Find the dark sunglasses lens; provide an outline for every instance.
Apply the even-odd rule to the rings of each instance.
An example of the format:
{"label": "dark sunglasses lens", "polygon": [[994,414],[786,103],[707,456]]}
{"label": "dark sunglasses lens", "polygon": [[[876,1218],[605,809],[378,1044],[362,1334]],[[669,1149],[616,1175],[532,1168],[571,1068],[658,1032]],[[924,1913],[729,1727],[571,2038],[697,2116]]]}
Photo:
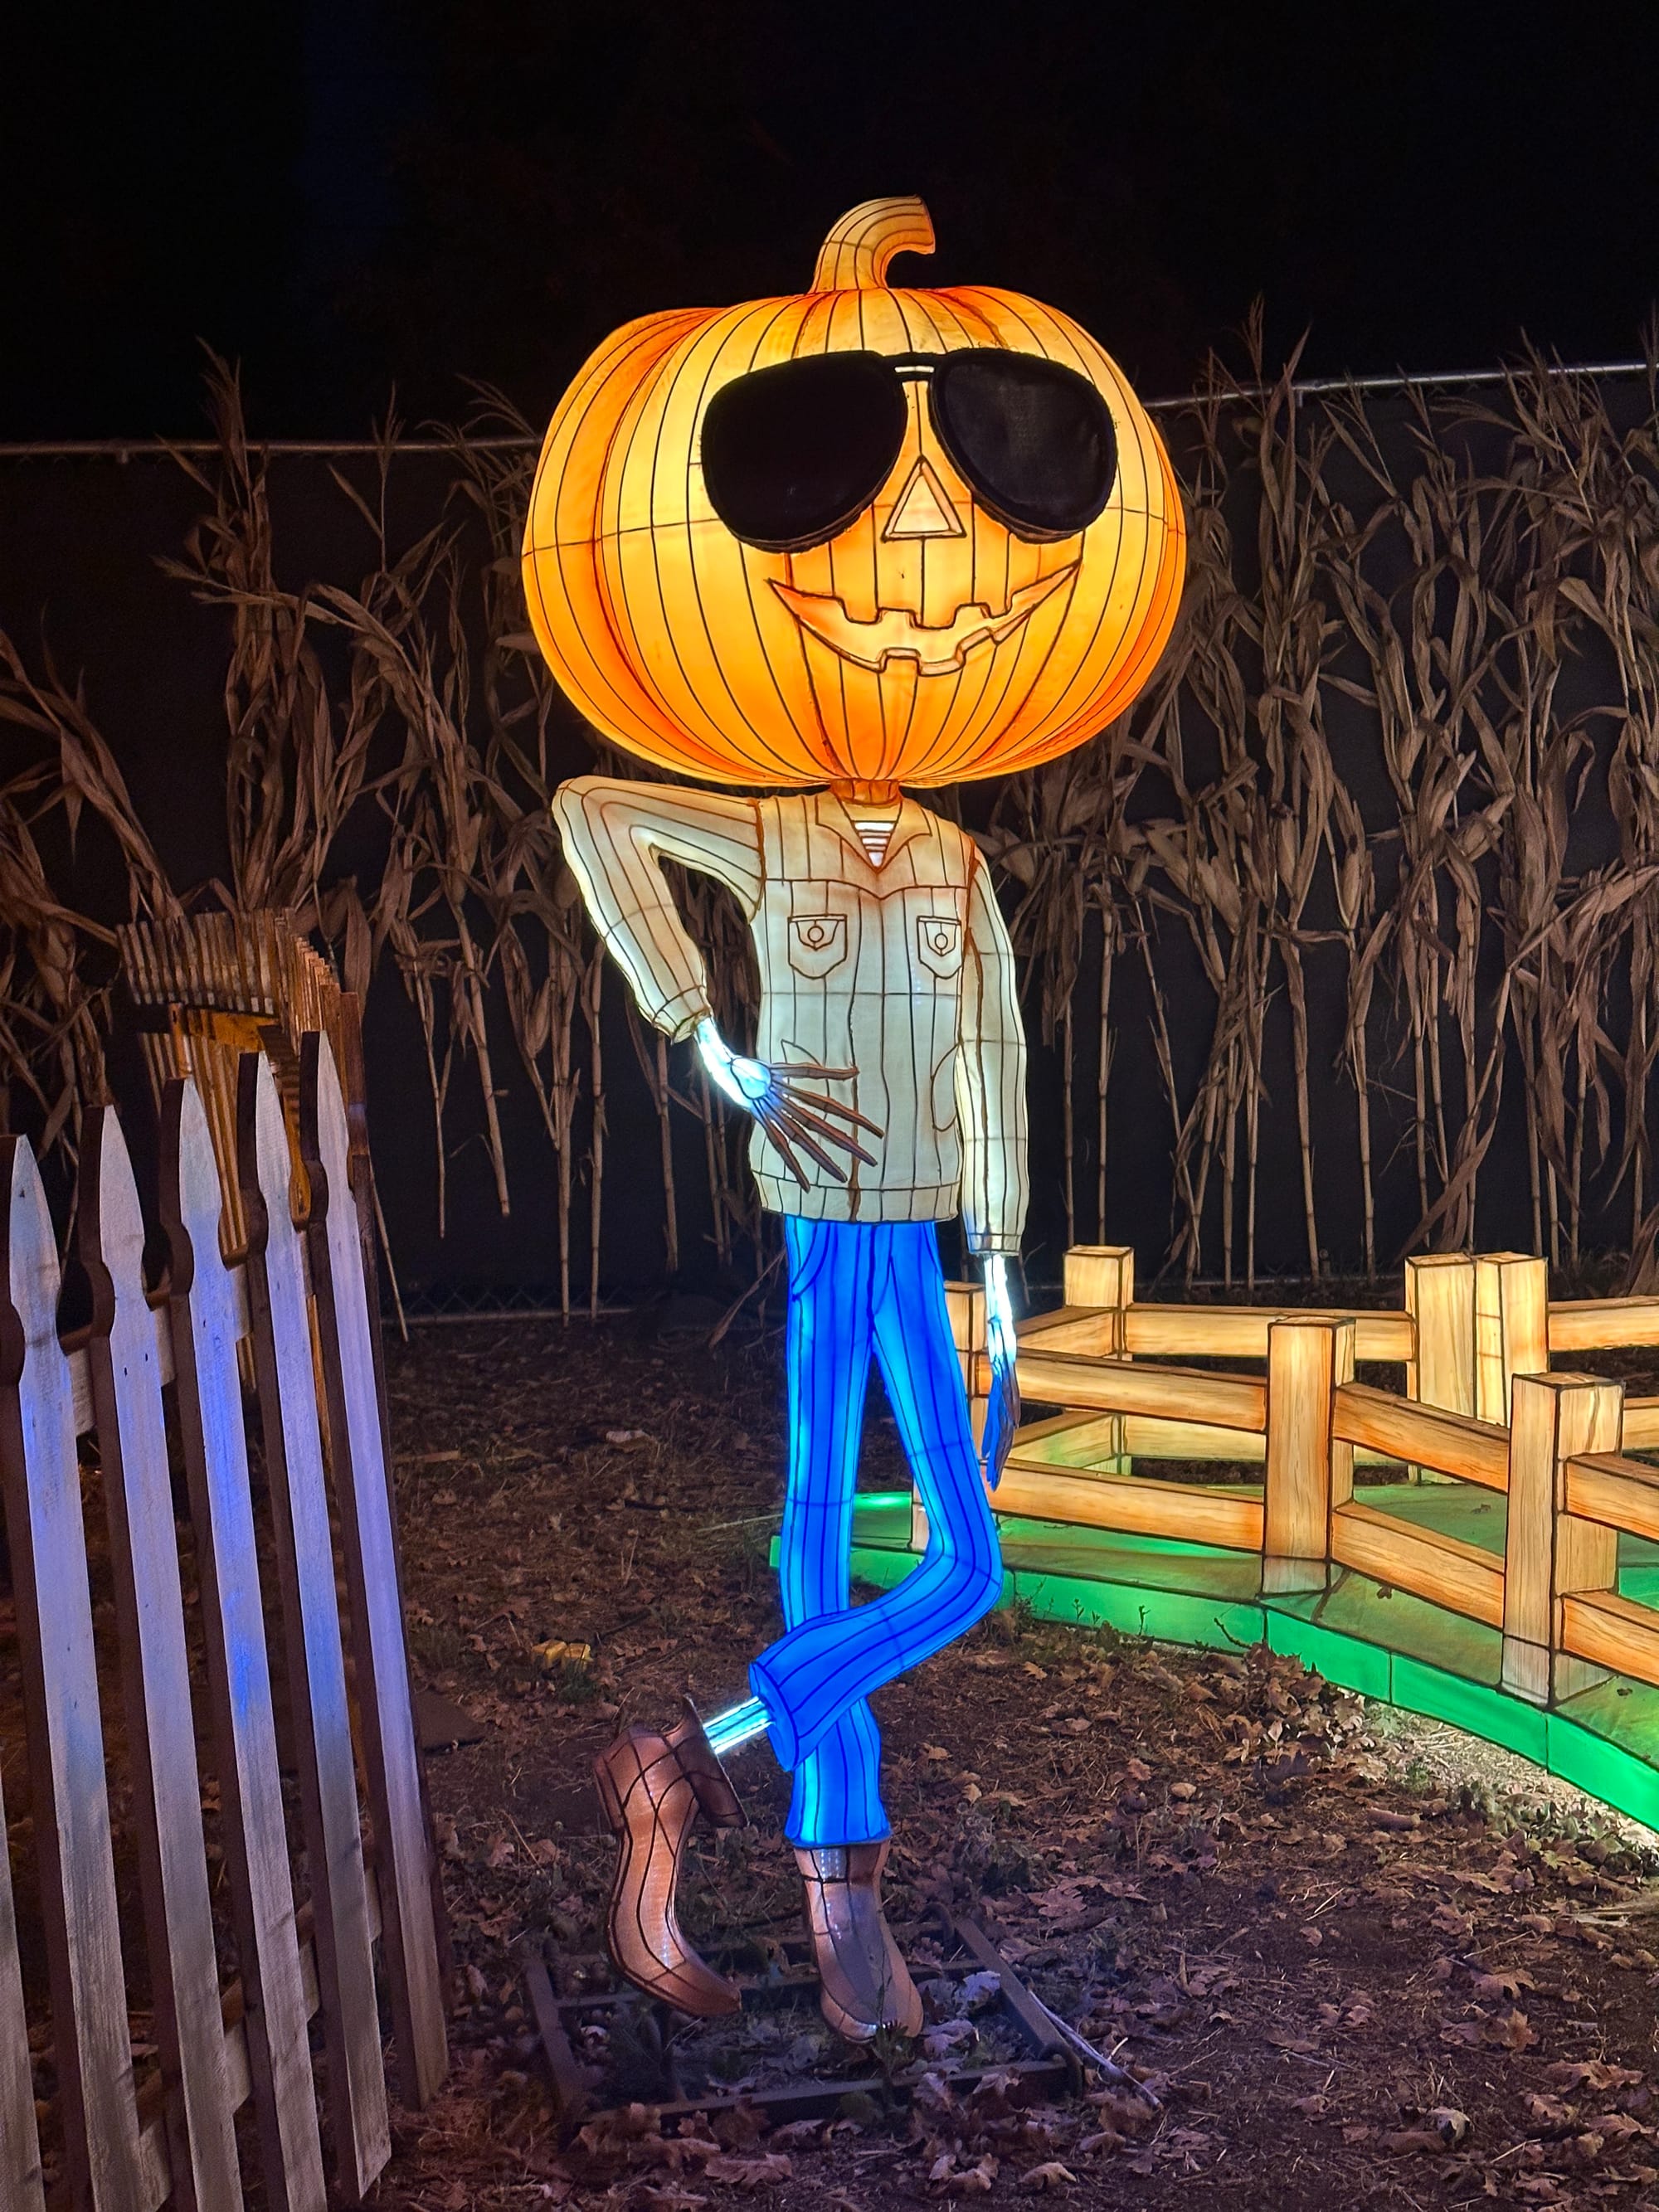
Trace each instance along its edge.
{"label": "dark sunglasses lens", "polygon": [[1057,362],[1017,353],[977,349],[947,355],[933,374],[932,403],[935,427],[951,459],[988,511],[1018,536],[1049,540],[1074,534],[1095,520],[1107,504],[1116,472],[1115,441],[1110,413],[1102,395],[1085,377]]}
{"label": "dark sunglasses lens", "polygon": [[828,540],[851,522],[873,498],[897,459],[907,426],[904,391],[882,357],[867,352],[847,352],[804,359],[754,371],[721,387],[703,416],[701,451],[705,486],[714,511],[737,538],[763,550],[794,551]]}

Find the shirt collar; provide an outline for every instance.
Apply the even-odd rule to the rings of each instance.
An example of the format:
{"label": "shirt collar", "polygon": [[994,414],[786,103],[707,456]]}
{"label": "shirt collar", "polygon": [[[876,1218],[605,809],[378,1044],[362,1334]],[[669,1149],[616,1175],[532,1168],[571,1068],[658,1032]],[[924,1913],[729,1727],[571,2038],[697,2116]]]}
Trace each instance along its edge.
{"label": "shirt collar", "polygon": [[860,836],[851,809],[830,790],[822,790],[812,794],[810,803],[817,823],[836,835],[869,874],[883,875],[898,850],[929,829],[932,818],[926,808],[902,794],[880,869],[874,867]]}

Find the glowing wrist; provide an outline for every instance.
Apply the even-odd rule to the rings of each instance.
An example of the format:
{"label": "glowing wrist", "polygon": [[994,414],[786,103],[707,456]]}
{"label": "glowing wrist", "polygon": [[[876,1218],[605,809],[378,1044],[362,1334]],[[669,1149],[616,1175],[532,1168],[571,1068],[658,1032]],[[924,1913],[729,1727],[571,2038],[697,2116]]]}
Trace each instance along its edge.
{"label": "glowing wrist", "polygon": [[987,1346],[993,1360],[1001,1364],[1012,1358],[1017,1346],[1007,1282],[1006,1263],[1002,1255],[993,1255],[986,1256],[984,1278],[987,1300]]}

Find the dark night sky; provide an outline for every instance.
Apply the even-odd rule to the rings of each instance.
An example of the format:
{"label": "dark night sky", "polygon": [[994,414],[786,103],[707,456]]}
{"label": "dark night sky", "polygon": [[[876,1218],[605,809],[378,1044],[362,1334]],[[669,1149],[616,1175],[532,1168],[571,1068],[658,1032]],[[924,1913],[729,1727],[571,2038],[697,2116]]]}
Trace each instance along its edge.
{"label": "dark night sky", "polygon": [[1310,326],[1310,371],[1485,367],[1528,334],[1568,360],[1628,356],[1659,289],[1659,8],[1610,6],[1164,4],[1126,11],[1104,0],[963,0],[954,7],[750,0],[315,0],[307,5],[30,6],[18,0],[0,64],[0,439],[187,434],[199,427],[198,340],[242,361],[253,427],[266,434],[358,434],[396,385],[405,416],[459,413],[466,376],[499,383],[538,422],[588,345],[631,313],[800,289],[828,222],[877,191],[921,191],[940,232],[939,278],[1009,283],[1067,307],[1097,331],[1148,393],[1182,390],[1262,294],[1275,351]]}

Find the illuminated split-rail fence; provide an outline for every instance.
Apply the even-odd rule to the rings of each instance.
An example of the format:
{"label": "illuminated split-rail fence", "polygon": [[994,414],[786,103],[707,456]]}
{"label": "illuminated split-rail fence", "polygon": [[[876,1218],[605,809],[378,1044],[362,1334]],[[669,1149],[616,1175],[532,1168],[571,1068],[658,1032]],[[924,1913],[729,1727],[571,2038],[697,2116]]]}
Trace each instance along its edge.
{"label": "illuminated split-rail fence", "polygon": [[[1341,1311],[1137,1302],[1131,1250],[1102,1246],[1066,1254],[1063,1305],[1020,1325],[1018,1373],[1024,1401],[1066,1409],[1021,1427],[994,1503],[1003,1522],[1097,1533],[1255,1558],[1255,1603],[1282,1606],[1359,1577],[1382,1599],[1403,1591],[1492,1632],[1492,1688],[1535,1707],[1557,1707],[1611,1676],[1659,1686],[1659,1607],[1620,1590],[1620,1541],[1659,1545],[1659,1468],[1632,1455],[1659,1448],[1659,1399],[1626,1398],[1620,1382],[1553,1364],[1615,1347],[1659,1346],[1659,1297],[1549,1303],[1544,1261],[1515,1255],[1427,1256],[1407,1261],[1401,1308]],[[988,1383],[982,1292],[964,1284],[951,1290],[955,1329],[978,1420]],[[1175,1480],[1149,1470],[1159,1462],[1237,1471],[1237,1480]],[[1355,1380],[1356,1367],[1373,1363],[1402,1370],[1401,1393]],[[1659,1598],[1658,1555],[1637,1579]],[[1199,1359],[1254,1364],[1254,1372],[1183,1364]],[[912,1546],[926,1538],[921,1507],[912,1504]],[[1655,1766],[1659,1740],[1638,1754]]]}
{"label": "illuminated split-rail fence", "polygon": [[[447,2069],[439,1919],[410,1692],[378,1358],[343,1102],[327,1038],[315,1030],[294,1040],[293,1093],[310,1207],[303,1230],[290,1216],[293,1160],[270,1058],[240,1054],[228,1130],[244,1248],[230,1261],[221,1251],[224,1196],[202,1097],[176,1074],[163,1092],[161,1189],[169,1269],[159,1294],[145,1293],[144,1229],[128,1153],[112,1109],[88,1116],[75,1230],[93,1292],[92,1326],[67,1342],[58,1336],[60,1262],[34,1158],[22,1138],[3,1139],[5,1276],[0,1288],[0,1464],[22,1689],[22,1756],[4,1765],[16,1822],[25,1784],[33,1878],[17,1886],[0,1854],[0,2205],[16,2212],[46,2203],[32,2062],[51,2065],[46,2136],[61,2200],[101,2212],[149,2212],[163,2203],[229,2212],[245,2196],[235,2115],[252,2104],[244,2140],[268,2205],[299,2212],[362,2200],[390,2152],[380,2006],[384,1995],[404,2101],[427,2102]],[[166,1407],[170,1401],[198,1603],[185,1603]],[[238,1345],[248,1346],[265,1484],[252,1489]],[[82,1465],[96,1466],[108,1540],[88,1550]],[[327,2128],[321,2127],[308,2025],[319,2014]],[[137,1876],[131,1924],[117,1881],[129,1844]],[[155,2063],[136,2063],[134,2013]],[[294,1814],[284,1809],[283,1769],[297,1779]]]}

